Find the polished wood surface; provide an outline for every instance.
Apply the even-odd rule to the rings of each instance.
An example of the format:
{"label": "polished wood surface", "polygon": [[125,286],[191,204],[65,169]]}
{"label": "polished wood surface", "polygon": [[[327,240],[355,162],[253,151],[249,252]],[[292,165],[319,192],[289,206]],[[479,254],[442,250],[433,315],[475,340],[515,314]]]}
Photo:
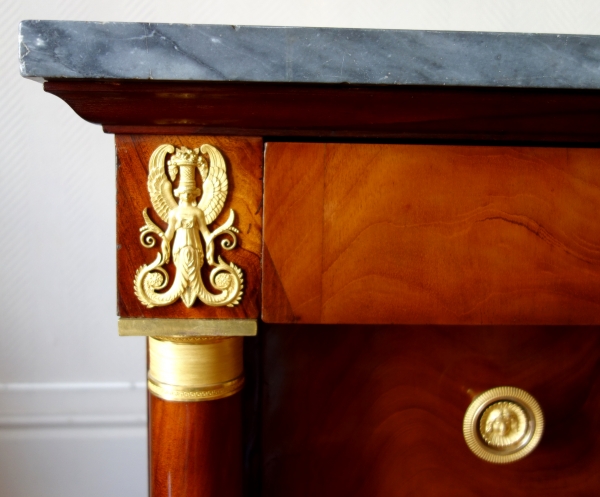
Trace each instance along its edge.
{"label": "polished wood surface", "polygon": [[[441,496],[532,497],[596,496],[600,487],[600,329],[583,327],[310,326],[292,325],[271,325],[262,331],[263,348],[262,497],[437,497]],[[496,465],[480,460],[470,452],[462,436],[463,416],[474,394],[501,385],[517,386],[530,392],[541,404],[546,420],[545,433],[539,446],[526,459],[506,465]]]}
{"label": "polished wood surface", "polygon": [[489,140],[494,141],[600,143],[600,91],[585,91],[495,88],[472,88],[328,85],[225,83],[132,81],[74,81],[54,80],[44,83],[45,90],[63,99],[84,119],[104,126],[105,131],[120,134],[136,133],[324,137],[329,139],[358,138],[417,140]]}
{"label": "polished wood surface", "polygon": [[600,324],[600,218],[594,214],[600,211],[600,150],[590,149],[303,143],[267,143],[265,165],[265,208],[263,282],[263,318],[266,322],[400,324]]}
{"label": "polished wood surface", "polygon": [[[175,318],[258,318],[260,309],[260,259],[262,239],[262,173],[263,151],[262,140],[258,138],[199,136],[166,136],[116,135],[117,157],[117,236],[118,312],[121,317]],[[157,248],[147,249],[140,244],[140,228],[145,224],[141,213],[146,207],[152,220],[164,230],[166,225],[153,210],[147,187],[148,161],[153,151],[163,142],[195,149],[206,142],[217,147],[226,159],[229,184],[228,196],[221,213],[214,223],[215,227],[221,224],[228,218],[229,209],[234,209],[236,216],[234,226],[240,230],[237,248],[226,252],[217,240],[216,255],[222,255],[227,262],[233,262],[244,271],[244,294],[240,304],[234,307],[211,307],[197,302],[188,309],[180,299],[171,305],[163,307],[146,308],[134,294],[133,284],[135,273],[141,265],[150,263],[156,258]],[[173,265],[166,265],[172,283],[174,275]]]}
{"label": "polished wood surface", "polygon": [[202,402],[169,402],[149,394],[150,497],[242,497],[242,436],[241,403],[239,394],[224,399]]}

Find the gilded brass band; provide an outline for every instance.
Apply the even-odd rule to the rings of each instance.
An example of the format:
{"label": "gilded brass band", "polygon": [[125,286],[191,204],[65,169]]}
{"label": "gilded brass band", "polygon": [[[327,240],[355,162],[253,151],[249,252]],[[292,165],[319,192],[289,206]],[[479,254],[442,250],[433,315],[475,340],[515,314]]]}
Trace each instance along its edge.
{"label": "gilded brass band", "polygon": [[165,400],[176,401],[193,401],[214,400],[230,396],[240,391],[244,384],[243,367],[243,337],[149,337],[149,358],[148,387],[153,394]]}
{"label": "gilded brass band", "polygon": [[486,391],[474,398],[465,415],[463,426],[463,431],[466,443],[474,454],[486,461],[499,464],[512,462],[520,459],[531,453],[538,444],[542,437],[544,425],[544,419],[542,411],[536,400],[525,391],[515,387],[498,387]]}
{"label": "gilded brass band", "polygon": [[163,319],[141,318],[120,318],[118,322],[119,336],[160,336],[164,337],[181,336],[253,336],[257,335],[257,319]]}

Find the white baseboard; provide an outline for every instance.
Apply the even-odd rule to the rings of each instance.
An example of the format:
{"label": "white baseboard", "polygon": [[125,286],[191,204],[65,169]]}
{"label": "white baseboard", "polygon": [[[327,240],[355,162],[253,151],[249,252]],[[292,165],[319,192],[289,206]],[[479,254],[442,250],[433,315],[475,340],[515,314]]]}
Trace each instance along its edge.
{"label": "white baseboard", "polygon": [[33,426],[39,427],[114,426],[146,426],[146,383],[107,382],[105,383],[0,383],[0,430],[10,428]]}
{"label": "white baseboard", "polygon": [[0,383],[0,496],[22,497],[121,497],[143,497],[147,495],[146,383]]}

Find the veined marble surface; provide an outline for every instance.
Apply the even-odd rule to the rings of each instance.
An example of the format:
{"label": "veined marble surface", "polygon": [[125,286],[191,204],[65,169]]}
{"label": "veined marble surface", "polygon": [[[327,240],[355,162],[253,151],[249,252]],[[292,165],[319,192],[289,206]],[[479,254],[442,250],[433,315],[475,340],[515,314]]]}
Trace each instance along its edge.
{"label": "veined marble surface", "polygon": [[600,36],[498,33],[383,30],[134,23],[107,23],[56,21],[23,21],[20,26],[19,44],[21,73],[24,77],[41,80],[57,78],[129,79],[150,80],[376,84],[397,85],[436,85],[600,89]]}

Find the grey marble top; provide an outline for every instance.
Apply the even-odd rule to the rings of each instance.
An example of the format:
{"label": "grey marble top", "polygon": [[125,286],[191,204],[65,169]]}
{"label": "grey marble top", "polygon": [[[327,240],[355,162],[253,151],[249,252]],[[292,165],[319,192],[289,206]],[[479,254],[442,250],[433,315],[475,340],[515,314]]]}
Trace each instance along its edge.
{"label": "grey marble top", "polygon": [[107,23],[56,21],[23,21],[20,25],[20,66],[23,77],[41,80],[60,78],[123,79],[152,80],[376,84],[395,85],[434,85],[600,89],[600,36],[464,32],[275,27],[133,23]]}

